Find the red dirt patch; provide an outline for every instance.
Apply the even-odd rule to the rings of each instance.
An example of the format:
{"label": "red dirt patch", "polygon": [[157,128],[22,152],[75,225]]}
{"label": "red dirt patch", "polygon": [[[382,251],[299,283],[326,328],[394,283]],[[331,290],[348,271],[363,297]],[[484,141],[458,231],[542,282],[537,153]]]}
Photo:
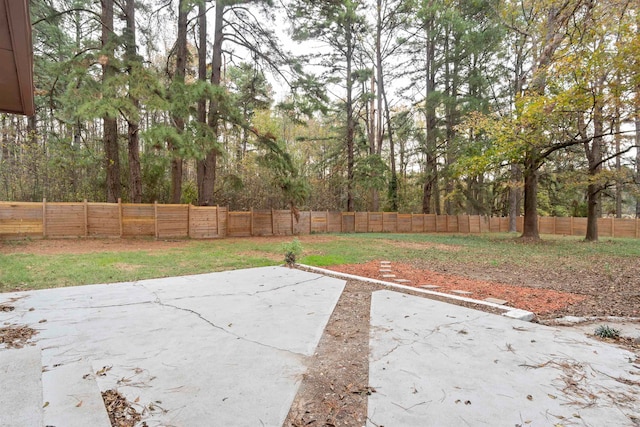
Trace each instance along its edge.
{"label": "red dirt patch", "polygon": [[[416,268],[407,264],[393,262],[391,266],[392,274],[395,274],[397,279],[406,279],[412,281],[408,283],[403,283],[409,286],[418,287],[422,285],[435,285],[439,287],[434,291],[455,294],[450,291],[457,290],[472,292],[468,297],[479,300],[491,297],[508,301],[507,306],[528,310],[538,315],[544,315],[563,310],[569,306],[585,300],[587,296],[553,290],[509,285],[490,281],[478,280]],[[383,274],[390,274],[378,271],[381,269],[379,260],[361,264],[354,264],[329,267],[331,270],[380,280],[391,281],[394,279],[382,278]]]}

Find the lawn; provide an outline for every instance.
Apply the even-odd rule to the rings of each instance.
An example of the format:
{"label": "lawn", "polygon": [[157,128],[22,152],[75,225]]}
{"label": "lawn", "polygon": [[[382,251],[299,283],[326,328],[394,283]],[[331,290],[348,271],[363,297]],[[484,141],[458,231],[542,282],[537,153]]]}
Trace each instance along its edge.
{"label": "lawn", "polygon": [[[185,240],[168,244],[153,240],[136,240],[134,249],[129,245],[122,247],[112,241],[90,240],[68,240],[61,246],[47,240],[37,241],[7,241],[0,243],[0,292],[99,283],[110,283],[281,264],[284,259],[283,243],[291,242],[291,237],[260,238],[232,239],[203,241]],[[582,242],[580,238],[545,236],[541,244],[521,244],[510,234],[454,235],[428,234],[333,234],[304,236],[300,237],[304,252],[297,258],[301,263],[320,266],[360,263],[378,259],[438,266],[448,265],[455,270],[456,265],[491,270],[514,266],[525,269],[560,269],[567,272],[597,269],[604,275],[610,274],[622,264],[636,263],[640,257],[640,241],[628,239],[608,239],[595,244]]]}

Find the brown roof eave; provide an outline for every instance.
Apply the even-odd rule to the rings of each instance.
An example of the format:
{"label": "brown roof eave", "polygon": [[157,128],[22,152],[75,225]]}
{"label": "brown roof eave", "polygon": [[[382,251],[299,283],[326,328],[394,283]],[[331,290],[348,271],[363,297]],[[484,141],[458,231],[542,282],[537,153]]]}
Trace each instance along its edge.
{"label": "brown roof eave", "polygon": [[0,5],[5,7],[11,39],[11,45],[15,62],[15,70],[17,74],[21,111],[8,111],[29,116],[35,114],[33,72],[33,54],[31,28],[28,0],[6,0],[0,1]]}

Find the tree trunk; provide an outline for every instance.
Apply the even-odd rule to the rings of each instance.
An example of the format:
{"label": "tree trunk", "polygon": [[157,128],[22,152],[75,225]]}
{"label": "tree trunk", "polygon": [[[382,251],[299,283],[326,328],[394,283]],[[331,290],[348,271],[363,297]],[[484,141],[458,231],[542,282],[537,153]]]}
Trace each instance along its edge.
{"label": "tree trunk", "polygon": [[436,73],[435,58],[435,40],[432,34],[433,30],[433,18],[425,23],[425,31],[427,36],[426,57],[426,71],[425,116],[425,146],[425,182],[423,188],[423,195],[422,212],[426,214],[434,212],[439,213],[439,194],[437,190],[438,176],[436,130],[437,126],[435,102],[432,98],[435,91],[435,77]]}
{"label": "tree trunk", "polygon": [[511,166],[510,176],[509,199],[509,232],[517,232],[517,218],[520,213],[520,207],[519,202],[521,190],[520,189],[520,184],[522,177],[522,175],[518,164],[513,163]]}
{"label": "tree trunk", "polygon": [[[117,202],[120,197],[120,165],[119,156],[117,118],[106,115],[103,118],[103,141],[105,156],[107,202],[113,203]],[[103,52],[102,79],[103,85],[108,85],[116,73],[115,67],[112,65],[114,52],[113,15],[113,0],[102,0],[102,13],[101,17],[102,25],[102,35],[101,39]]]}
{"label": "tree trunk", "polygon": [[[635,177],[636,185],[640,191],[640,108],[636,112],[634,121],[635,125],[635,133],[636,155],[635,161],[636,166]],[[637,197],[636,204],[636,218],[640,220],[640,196]],[[640,96],[640,93],[637,95]]]}
{"label": "tree trunk", "polygon": [[[203,206],[213,205],[213,187],[208,185],[211,180],[210,175],[212,169],[215,177],[215,162],[211,163],[211,151],[208,150],[205,142],[205,157],[197,161],[197,171],[198,205]],[[199,43],[198,50],[198,77],[199,81],[205,82],[207,78],[207,34],[206,3],[200,3],[198,9],[198,39]],[[207,125],[207,100],[204,98],[198,101],[197,119],[203,128]]]}
{"label": "tree trunk", "polygon": [[[139,140],[139,123],[137,118],[127,117],[128,127],[128,152],[129,174],[129,194],[131,203],[142,203],[142,185]],[[132,81],[132,70],[134,62],[137,62],[137,57],[135,15],[135,0],[127,0],[125,5],[126,21],[125,39],[126,41],[126,52],[128,64],[129,82],[129,86],[131,89]],[[130,90],[128,95],[131,103],[139,111],[139,102],[137,98],[132,95]]]}
{"label": "tree trunk", "polygon": [[[586,241],[594,242],[598,240],[598,219],[601,215],[602,211],[601,206],[601,195],[602,185],[597,183],[595,180],[602,169],[602,159],[603,131],[604,127],[603,118],[603,106],[600,102],[596,101],[594,108],[593,126],[594,136],[590,143],[584,143],[587,157],[589,170],[589,176],[591,180],[587,190],[587,228],[585,238]],[[604,83],[604,78],[602,78],[596,87],[601,96]],[[599,99],[595,95],[593,99]]]}
{"label": "tree trunk", "polygon": [[537,165],[533,159],[529,158],[525,161],[524,182],[524,223],[523,232],[520,238],[527,240],[539,240],[537,205],[537,192],[538,176]]}
{"label": "tree trunk", "polygon": [[[199,205],[208,205],[213,204],[213,197],[215,186],[216,175],[217,155],[216,148],[212,145],[217,144],[217,140],[219,131],[219,102],[214,98],[210,103],[208,118],[208,125],[212,131],[214,139],[211,147],[207,147],[207,151],[204,159],[200,162],[198,170],[200,175],[199,180],[200,184]],[[222,75],[222,54],[224,15],[224,1],[217,0],[215,8],[213,53],[212,60],[211,82],[212,86],[220,86]]]}
{"label": "tree trunk", "polygon": [[[187,55],[187,34],[188,0],[179,0],[177,39],[176,44],[176,63],[175,80],[183,85],[185,81]],[[178,205],[181,201],[183,170],[183,160],[177,152],[177,147],[170,143],[170,150],[172,151],[171,170],[171,202]],[[176,128],[179,134],[183,134],[185,126],[185,118],[175,115],[173,119]]]}
{"label": "tree trunk", "polygon": [[350,19],[345,23],[346,51],[346,107],[347,121],[346,138],[347,160],[347,211],[352,212],[355,210],[353,189],[355,176],[354,172],[355,160],[355,148],[354,144],[355,134],[355,126],[353,96],[353,81],[352,72],[354,48],[353,43],[352,24]]}

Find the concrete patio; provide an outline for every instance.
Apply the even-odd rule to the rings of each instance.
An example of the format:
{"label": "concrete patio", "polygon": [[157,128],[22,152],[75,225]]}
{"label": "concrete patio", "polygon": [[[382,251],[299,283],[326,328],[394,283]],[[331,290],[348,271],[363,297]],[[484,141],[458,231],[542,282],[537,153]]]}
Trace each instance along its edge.
{"label": "concrete patio", "polygon": [[[10,304],[16,310],[0,313],[2,325],[26,325],[40,332],[32,340],[36,344],[19,349],[0,349],[0,426],[110,426],[99,391],[118,389],[143,415],[147,426],[282,426],[309,362],[346,281],[280,266],[115,284],[52,289],[0,295],[0,304]],[[529,323],[385,289],[373,293],[371,311],[369,384],[377,391],[368,398],[369,426],[433,426],[486,425],[494,426],[585,425],[635,426],[640,422],[640,368],[633,353],[589,338],[580,332]]]}

